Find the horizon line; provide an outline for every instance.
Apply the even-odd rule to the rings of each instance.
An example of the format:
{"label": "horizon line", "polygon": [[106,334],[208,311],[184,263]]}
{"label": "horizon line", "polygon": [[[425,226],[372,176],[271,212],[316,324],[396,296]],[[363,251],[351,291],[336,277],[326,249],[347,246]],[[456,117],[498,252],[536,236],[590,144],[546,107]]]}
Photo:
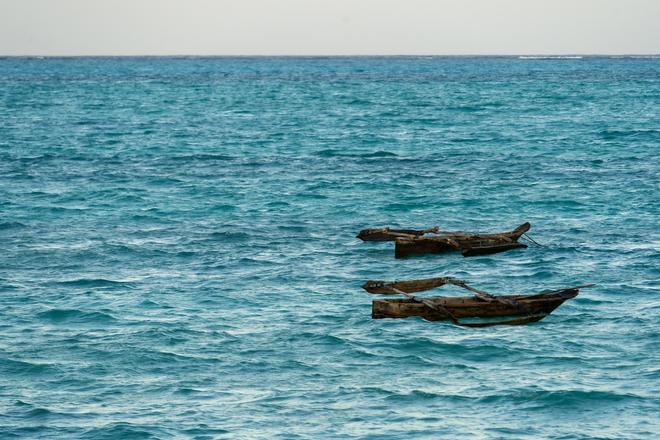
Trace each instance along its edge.
{"label": "horizon line", "polygon": [[500,54],[483,54],[477,53],[455,54],[380,54],[376,53],[372,54],[190,54],[171,54],[47,54],[0,54],[0,58],[160,58],[187,58],[293,58],[354,58],[365,57],[378,58],[397,57],[401,58],[410,57],[483,57],[605,57],[660,57],[660,53],[522,53]]}

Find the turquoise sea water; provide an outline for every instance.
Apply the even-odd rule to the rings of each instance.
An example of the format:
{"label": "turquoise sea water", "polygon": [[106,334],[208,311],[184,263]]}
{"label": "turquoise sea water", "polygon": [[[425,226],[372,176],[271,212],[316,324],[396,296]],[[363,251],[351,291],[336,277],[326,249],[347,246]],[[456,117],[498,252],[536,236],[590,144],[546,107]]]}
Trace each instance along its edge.
{"label": "turquoise sea water", "polygon": [[[0,438],[181,439],[456,438],[505,439],[651,439],[660,433],[659,287],[660,59],[635,57],[564,59],[402,57],[396,58],[165,58],[0,59]],[[452,275],[493,293],[528,293],[591,282],[596,284],[540,322],[528,326],[469,329],[418,320],[370,320],[370,296],[358,287],[368,279],[403,279]],[[453,254],[394,260],[392,243],[363,243],[353,237],[361,228],[387,225],[487,231],[509,230],[525,220],[533,224],[530,235],[545,246],[474,258]],[[463,296],[461,289],[444,287],[440,294]]]}

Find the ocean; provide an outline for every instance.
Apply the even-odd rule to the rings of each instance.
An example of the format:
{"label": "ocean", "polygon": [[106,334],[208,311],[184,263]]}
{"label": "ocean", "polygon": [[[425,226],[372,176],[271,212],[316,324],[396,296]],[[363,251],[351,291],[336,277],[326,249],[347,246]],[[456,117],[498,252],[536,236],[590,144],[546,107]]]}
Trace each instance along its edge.
{"label": "ocean", "polygon": [[[0,437],[4,439],[438,439],[660,439],[660,229],[660,57],[146,57],[142,58],[0,58]],[[371,296],[359,288],[366,280],[423,278],[451,275],[494,294],[529,293],[595,282],[537,324],[471,329],[416,318],[371,320]],[[512,229],[527,220],[533,224],[529,235],[543,246],[468,259],[457,253],[394,259],[393,243],[364,243],[354,237],[361,228],[387,226],[494,232]],[[464,296],[462,289],[443,286],[439,295]]]}

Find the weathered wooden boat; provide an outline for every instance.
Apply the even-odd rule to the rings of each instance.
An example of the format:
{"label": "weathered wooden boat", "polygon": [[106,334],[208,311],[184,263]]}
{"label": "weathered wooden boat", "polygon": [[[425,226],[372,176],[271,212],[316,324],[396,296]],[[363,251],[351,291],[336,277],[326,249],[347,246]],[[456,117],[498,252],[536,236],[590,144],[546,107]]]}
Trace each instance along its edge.
{"label": "weathered wooden boat", "polygon": [[[416,316],[430,321],[449,320],[457,325],[467,327],[487,327],[497,325],[519,325],[539,321],[549,314],[567,300],[577,296],[581,288],[592,286],[590,284],[529,295],[517,295],[495,296],[466,284],[463,280],[450,277],[440,277],[436,278],[404,281],[369,281],[361,287],[368,292],[374,294],[400,294],[408,297],[403,299],[377,299],[372,302],[372,319],[391,318],[404,318]],[[472,291],[475,295],[467,297],[416,297],[412,293],[428,290],[450,284]],[[504,320],[484,322],[461,322],[460,318],[493,318],[496,317],[511,317]]]}
{"label": "weathered wooden boat", "polygon": [[400,258],[413,255],[432,253],[441,253],[451,251],[460,251],[464,257],[497,253],[519,248],[527,248],[526,244],[517,242],[531,227],[530,223],[526,222],[511,231],[496,233],[490,233],[442,232],[432,236],[427,235],[402,237],[395,238],[395,257]]}
{"label": "weathered wooden boat", "polygon": [[527,222],[510,231],[498,233],[468,233],[460,231],[441,231],[437,226],[432,228],[419,230],[411,229],[374,228],[361,230],[356,237],[364,241],[395,241],[395,257],[400,258],[411,255],[431,253],[440,253],[452,251],[460,251],[466,257],[497,253],[519,248],[527,248],[526,244],[517,242],[532,226]]}

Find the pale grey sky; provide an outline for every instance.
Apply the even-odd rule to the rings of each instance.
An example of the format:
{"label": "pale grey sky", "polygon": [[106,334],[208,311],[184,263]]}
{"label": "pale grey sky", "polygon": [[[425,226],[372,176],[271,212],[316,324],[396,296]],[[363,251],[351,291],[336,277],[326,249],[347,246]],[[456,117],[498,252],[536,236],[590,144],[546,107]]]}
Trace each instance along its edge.
{"label": "pale grey sky", "polygon": [[278,55],[459,54],[660,54],[660,0],[214,0],[0,0],[0,55],[156,55],[179,54],[208,55]]}

